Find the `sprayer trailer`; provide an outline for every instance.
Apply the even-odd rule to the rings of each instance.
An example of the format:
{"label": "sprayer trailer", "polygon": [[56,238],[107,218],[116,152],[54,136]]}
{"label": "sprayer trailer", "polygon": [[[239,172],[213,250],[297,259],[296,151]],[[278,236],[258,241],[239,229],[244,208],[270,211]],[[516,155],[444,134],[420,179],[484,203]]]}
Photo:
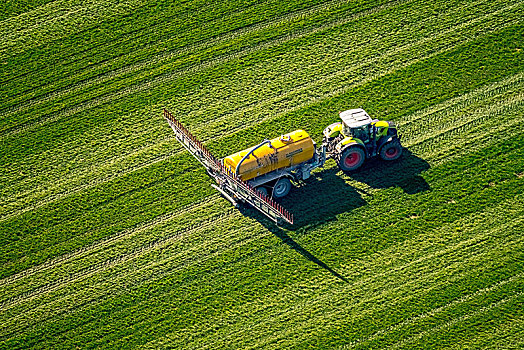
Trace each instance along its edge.
{"label": "sprayer trailer", "polygon": [[324,166],[327,159],[333,158],[341,170],[348,172],[354,171],[361,167],[366,159],[378,156],[387,161],[398,159],[403,151],[395,124],[391,122],[374,120],[362,109],[353,109],[338,113],[342,121],[330,125],[324,129],[322,144],[319,148],[305,130],[297,130],[270,140],[265,140],[257,145],[233,154],[222,159],[217,159],[179,122],[165,109],[164,116],[175,133],[177,139],[206,169],[208,173],[218,184],[212,186],[220,191],[222,195],[236,206],[240,203],[248,203],[278,224],[284,222],[293,223],[293,216],[273,199],[283,198],[289,193],[293,184],[310,178],[312,170]]}

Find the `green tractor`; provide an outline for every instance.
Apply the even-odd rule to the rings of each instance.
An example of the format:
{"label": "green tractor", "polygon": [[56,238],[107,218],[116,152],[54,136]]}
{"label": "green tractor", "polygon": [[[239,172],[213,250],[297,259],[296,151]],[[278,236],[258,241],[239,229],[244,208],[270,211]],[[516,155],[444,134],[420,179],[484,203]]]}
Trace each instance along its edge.
{"label": "green tractor", "polygon": [[390,121],[385,121],[373,120],[362,108],[348,110],[338,113],[342,121],[330,125],[322,131],[324,136],[323,143],[325,147],[327,158],[334,158],[341,170],[349,172],[354,171],[361,167],[365,160],[379,155],[381,159],[388,161],[396,160],[402,155],[402,148],[395,124]]}

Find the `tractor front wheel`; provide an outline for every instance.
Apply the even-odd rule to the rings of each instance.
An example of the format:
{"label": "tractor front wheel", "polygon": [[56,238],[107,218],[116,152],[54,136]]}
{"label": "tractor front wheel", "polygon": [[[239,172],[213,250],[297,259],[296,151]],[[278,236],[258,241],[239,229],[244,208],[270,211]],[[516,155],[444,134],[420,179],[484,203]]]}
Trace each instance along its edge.
{"label": "tractor front wheel", "polygon": [[402,147],[398,141],[399,140],[394,140],[387,143],[381,148],[380,153],[380,157],[384,160],[389,161],[398,159],[401,156],[402,152]]}
{"label": "tractor front wheel", "polygon": [[359,147],[352,146],[343,151],[338,158],[337,163],[340,169],[344,171],[352,171],[356,170],[364,163],[365,159],[365,154],[363,149]]}
{"label": "tractor front wheel", "polygon": [[279,179],[278,179],[273,188],[272,194],[273,198],[282,198],[286,196],[290,191],[292,187],[292,185],[290,181],[287,177],[283,177]]}

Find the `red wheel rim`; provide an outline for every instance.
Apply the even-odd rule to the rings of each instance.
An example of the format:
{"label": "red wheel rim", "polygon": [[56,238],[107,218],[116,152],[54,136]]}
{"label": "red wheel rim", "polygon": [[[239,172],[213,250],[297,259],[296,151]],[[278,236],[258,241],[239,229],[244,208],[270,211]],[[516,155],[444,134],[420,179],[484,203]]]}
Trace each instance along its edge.
{"label": "red wheel rim", "polygon": [[398,149],[395,147],[391,147],[387,149],[385,153],[388,158],[394,158],[398,153]]}
{"label": "red wheel rim", "polygon": [[344,161],[345,166],[349,168],[350,168],[356,165],[360,162],[360,153],[356,152],[352,152],[347,155]]}

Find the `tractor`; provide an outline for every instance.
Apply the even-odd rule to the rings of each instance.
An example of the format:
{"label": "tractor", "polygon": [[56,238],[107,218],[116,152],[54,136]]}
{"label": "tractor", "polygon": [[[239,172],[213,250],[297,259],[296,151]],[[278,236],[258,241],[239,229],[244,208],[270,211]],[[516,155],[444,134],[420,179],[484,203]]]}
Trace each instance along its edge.
{"label": "tractor", "polygon": [[402,153],[402,149],[395,122],[374,120],[362,109],[352,109],[338,113],[342,121],[329,125],[323,132],[324,139],[323,144],[326,148],[326,157],[335,159],[341,170],[348,172],[354,171],[361,167],[365,160],[379,155],[381,159],[389,161],[398,159]]}

